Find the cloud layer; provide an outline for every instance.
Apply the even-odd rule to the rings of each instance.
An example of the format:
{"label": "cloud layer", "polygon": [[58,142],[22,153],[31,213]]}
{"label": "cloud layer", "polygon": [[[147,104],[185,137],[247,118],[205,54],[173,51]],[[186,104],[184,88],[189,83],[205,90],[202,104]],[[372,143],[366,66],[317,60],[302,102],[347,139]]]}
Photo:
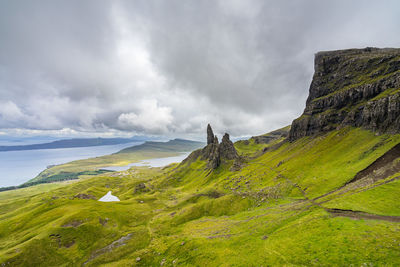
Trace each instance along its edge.
{"label": "cloud layer", "polygon": [[146,134],[173,136],[201,136],[208,121],[212,123],[218,132],[227,131],[235,136],[260,134],[288,124],[302,112],[313,72],[313,56],[317,51],[371,46],[386,47],[400,47],[400,22],[398,1],[333,1],[309,0],[289,1],[241,0],[219,1],[111,1],[95,0],[91,1],[65,0],[36,2],[15,0],[0,2],[0,131],[5,132],[86,132],[117,135]]}

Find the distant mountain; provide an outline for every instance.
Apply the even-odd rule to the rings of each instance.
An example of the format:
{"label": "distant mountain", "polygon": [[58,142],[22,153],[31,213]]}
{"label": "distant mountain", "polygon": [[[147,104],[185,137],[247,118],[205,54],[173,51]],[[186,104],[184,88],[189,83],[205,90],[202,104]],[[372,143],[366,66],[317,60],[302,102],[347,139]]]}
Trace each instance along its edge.
{"label": "distant mountain", "polygon": [[204,143],[202,142],[188,140],[182,139],[172,139],[174,140],[170,140],[167,142],[163,142],[147,141],[143,144],[126,148],[118,152],[119,153],[129,153],[139,151],[152,150],[150,151],[178,152],[191,151],[200,147],[204,145]]}
{"label": "distant mountain", "polygon": [[78,138],[59,140],[51,142],[38,144],[22,145],[4,146],[0,146],[0,152],[9,151],[34,150],[45,149],[71,148],[80,147],[102,146],[107,145],[112,145],[123,144],[133,142],[147,141],[148,137],[142,136],[136,136],[138,137],[126,138]]}

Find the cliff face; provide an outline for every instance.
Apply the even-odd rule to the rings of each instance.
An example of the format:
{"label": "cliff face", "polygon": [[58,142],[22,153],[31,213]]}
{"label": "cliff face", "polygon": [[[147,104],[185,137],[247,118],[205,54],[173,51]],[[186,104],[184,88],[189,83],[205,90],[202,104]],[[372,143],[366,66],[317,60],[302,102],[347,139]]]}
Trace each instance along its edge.
{"label": "cliff face", "polygon": [[293,141],[299,138],[324,132],[349,125],[357,127],[363,127],[378,132],[391,132],[396,133],[400,132],[400,49],[388,49],[367,48],[363,49],[354,49],[324,52],[317,53],[315,57],[315,71],[309,91],[309,96],[306,103],[306,107],[302,116],[293,121],[288,140]]}

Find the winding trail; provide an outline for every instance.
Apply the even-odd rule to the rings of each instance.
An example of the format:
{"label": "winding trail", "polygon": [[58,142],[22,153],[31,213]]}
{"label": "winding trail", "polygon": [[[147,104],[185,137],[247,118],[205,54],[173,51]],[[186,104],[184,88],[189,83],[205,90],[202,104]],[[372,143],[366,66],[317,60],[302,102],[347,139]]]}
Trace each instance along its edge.
{"label": "winding trail", "polygon": [[[288,178],[281,174],[281,173],[266,165],[261,163],[257,163],[264,165],[272,171],[278,174],[278,176],[284,179],[295,187],[299,189],[305,199],[310,202],[312,206],[316,206],[323,209],[330,214],[335,217],[346,217],[355,219],[378,220],[382,220],[392,222],[400,223],[400,216],[390,216],[373,214],[365,212],[359,211],[340,209],[332,208],[328,208],[321,205],[324,201],[319,203],[314,200],[320,199],[322,197],[329,195],[338,191],[342,189],[346,186],[355,181],[361,178],[355,179],[343,186],[318,197],[312,199],[308,197],[305,191],[298,184],[293,182]],[[374,169],[376,168],[370,168],[371,165],[375,164],[380,161],[377,160],[366,169]],[[400,146],[396,145],[395,149],[396,153],[397,153]],[[395,177],[389,181],[397,180],[400,177]],[[392,149],[390,154],[393,154],[393,149]],[[380,184],[380,185],[388,183],[387,182]],[[384,156],[380,157],[384,159]]]}
{"label": "winding trail", "polygon": [[345,217],[357,219],[380,220],[382,220],[392,222],[399,222],[400,224],[400,216],[391,216],[379,215],[358,211],[339,209],[335,209],[323,208],[334,217],[340,216],[341,217]]}

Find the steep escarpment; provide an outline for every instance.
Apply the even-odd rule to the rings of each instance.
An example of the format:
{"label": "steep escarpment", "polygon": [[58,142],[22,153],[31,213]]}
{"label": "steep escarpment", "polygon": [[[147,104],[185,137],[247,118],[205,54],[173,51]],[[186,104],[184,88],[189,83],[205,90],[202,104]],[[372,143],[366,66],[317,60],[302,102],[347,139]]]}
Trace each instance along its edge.
{"label": "steep escarpment", "polygon": [[375,131],[379,133],[386,132],[396,133],[400,132],[400,49],[390,49],[367,48],[363,49],[354,49],[324,52],[317,53],[315,57],[315,70],[304,112],[301,117],[293,121],[289,137],[291,141],[302,137],[316,134],[347,126],[361,127]]}

